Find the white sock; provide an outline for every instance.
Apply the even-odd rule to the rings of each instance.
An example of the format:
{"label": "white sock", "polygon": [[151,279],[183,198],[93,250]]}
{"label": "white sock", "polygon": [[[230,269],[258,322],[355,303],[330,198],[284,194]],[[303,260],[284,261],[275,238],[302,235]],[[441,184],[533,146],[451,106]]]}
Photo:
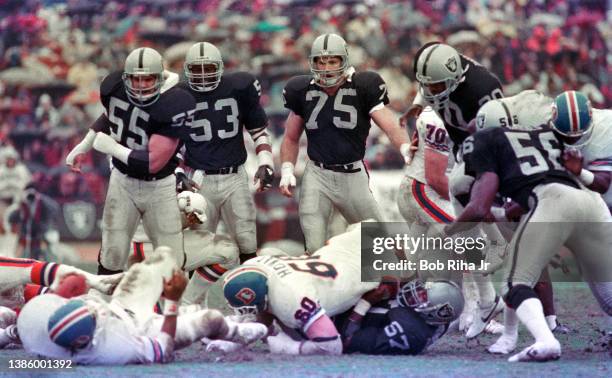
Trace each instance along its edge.
{"label": "white sock", "polygon": [[502,335],[517,338],[518,336],[518,330],[519,320],[515,310],[507,306],[504,309],[504,331]]}
{"label": "white sock", "polygon": [[551,331],[555,329],[556,328],[558,324],[556,318],[557,320],[557,316],[555,315],[549,315],[545,317],[545,318],[549,328]]}
{"label": "white sock", "polygon": [[475,283],[478,290],[479,298],[479,303],[481,307],[486,307],[492,305],[495,301],[496,293],[492,282],[491,281],[490,275],[485,276],[481,274],[472,274]]}
{"label": "white sock", "polygon": [[523,301],[516,310],[516,314],[521,322],[526,326],[535,339],[536,342],[549,342],[556,339],[549,328],[543,313],[543,306],[538,298],[530,298]]}

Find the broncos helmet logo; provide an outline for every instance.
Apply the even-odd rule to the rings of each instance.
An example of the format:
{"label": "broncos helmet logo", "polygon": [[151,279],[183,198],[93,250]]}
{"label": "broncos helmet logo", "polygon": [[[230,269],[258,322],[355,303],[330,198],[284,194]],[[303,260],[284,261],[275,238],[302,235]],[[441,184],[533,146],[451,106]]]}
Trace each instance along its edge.
{"label": "broncos helmet logo", "polygon": [[251,289],[247,287],[245,287],[240,290],[235,296],[235,298],[242,302],[245,305],[249,305],[254,301],[256,297],[256,293]]}

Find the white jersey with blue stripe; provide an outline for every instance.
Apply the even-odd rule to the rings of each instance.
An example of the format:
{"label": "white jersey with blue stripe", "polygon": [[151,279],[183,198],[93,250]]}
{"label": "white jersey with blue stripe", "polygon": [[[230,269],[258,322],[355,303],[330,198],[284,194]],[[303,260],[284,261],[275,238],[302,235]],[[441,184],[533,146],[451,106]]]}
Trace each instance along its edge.
{"label": "white jersey with blue stripe", "polygon": [[[584,168],[593,171],[605,171],[612,172],[612,110],[606,109],[593,109],[592,118],[592,126],[593,130],[589,141],[580,148],[584,159]],[[603,196],[606,203],[609,207],[612,206],[612,185]]]}

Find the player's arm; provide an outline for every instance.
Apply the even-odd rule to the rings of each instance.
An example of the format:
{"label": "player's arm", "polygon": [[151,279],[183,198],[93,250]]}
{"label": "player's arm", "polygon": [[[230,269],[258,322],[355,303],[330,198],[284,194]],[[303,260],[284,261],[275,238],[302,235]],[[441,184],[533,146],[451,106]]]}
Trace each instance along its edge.
{"label": "player's arm", "polygon": [[75,172],[81,172],[81,155],[82,155],[90,151],[93,146],[97,131],[98,132],[102,132],[109,133],[111,123],[106,114],[102,114],[90,127],[86,135],[69,153],[66,158],[66,164]]}
{"label": "player's arm", "polygon": [[379,126],[388,137],[394,146],[399,149],[407,164],[411,161],[412,156],[412,152],[414,148],[411,144],[405,129],[400,127],[396,118],[392,111],[381,103],[381,106],[373,109],[370,114],[375,123]]}
{"label": "player's arm", "polygon": [[299,150],[299,144],[300,138],[304,130],[304,122],[303,118],[291,111],[285,123],[285,132],[280,151],[282,164],[281,169],[281,180],[280,185],[281,193],[288,197],[293,197],[292,189],[291,188],[296,186],[296,179],[294,175],[294,169]]}
{"label": "player's arm", "polygon": [[590,189],[603,194],[607,192],[610,186],[612,179],[612,157],[598,159],[589,163],[586,168],[583,165],[583,157],[579,150],[569,149],[563,153],[563,164],[566,169],[578,177],[581,182]]}
{"label": "player's arm", "polygon": [[161,170],[174,155],[180,139],[157,134],[153,134],[149,141],[148,148],[144,150],[133,150],[118,143],[110,136],[102,132],[98,132],[94,140],[93,147],[98,151],[110,155],[144,175],[151,174],[155,174]]}
{"label": "player's arm", "polygon": [[334,324],[327,314],[323,312],[312,321],[303,330],[308,339],[299,341],[293,339],[285,333],[281,331],[278,335],[268,337],[267,340],[271,353],[299,355],[315,355],[319,354],[330,355],[340,355],[342,352],[342,344],[340,336]]}
{"label": "player's arm", "polygon": [[453,223],[444,228],[447,235],[451,235],[473,227],[465,222],[480,222],[484,220],[492,218],[490,211],[499,187],[499,178],[495,172],[483,172],[475,182],[471,191],[470,201],[461,214],[456,219]]}

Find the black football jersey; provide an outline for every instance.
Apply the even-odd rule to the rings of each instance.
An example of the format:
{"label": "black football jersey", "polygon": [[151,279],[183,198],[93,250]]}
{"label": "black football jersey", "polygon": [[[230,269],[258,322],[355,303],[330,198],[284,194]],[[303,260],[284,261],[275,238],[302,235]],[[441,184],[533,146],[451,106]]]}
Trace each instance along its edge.
{"label": "black football jersey", "polygon": [[236,72],[224,74],[217,88],[208,92],[200,92],[191,90],[187,82],[180,82],[178,86],[191,92],[197,103],[195,112],[190,122],[190,128],[185,129],[188,135],[184,137],[186,150],[185,161],[187,165],[195,169],[209,170],[244,164],[247,155],[244,143],[243,127],[249,130],[265,127],[268,122],[267,116],[260,103],[261,88],[258,80],[251,74],[244,72]]}
{"label": "black football jersey", "polygon": [[483,130],[466,139],[463,146],[464,156],[466,152],[470,152],[469,160],[476,177],[485,172],[495,172],[499,178],[499,192],[502,196],[511,198],[525,208],[529,208],[528,199],[534,188],[541,184],[556,182],[579,188],[579,186],[562,165],[561,158],[563,150],[563,144],[551,130],[538,130],[524,131],[499,128],[492,128]]}
{"label": "black football jersey", "polygon": [[352,337],[345,349],[345,353],[359,353],[379,355],[415,355],[420,353],[444,334],[447,328],[446,326],[435,326],[427,324],[423,318],[411,308],[395,307],[380,313],[368,312],[362,321],[361,327]]}
{"label": "black football jersey", "polygon": [[380,76],[376,72],[367,71],[353,73],[339,88],[335,95],[329,96],[313,81],[312,76],[304,75],[294,77],[288,81],[283,92],[285,107],[303,119],[308,141],[307,152],[311,160],[327,164],[344,164],[362,160],[365,152],[366,141],[371,125],[370,110],[380,104],[385,105],[389,103],[386,85]]}
{"label": "black football jersey", "polygon": [[461,56],[462,67],[467,67],[467,71],[464,79],[450,95],[449,100],[445,106],[437,110],[444,122],[450,137],[457,148],[469,134],[466,130],[468,124],[476,115],[480,107],[489,100],[499,98],[503,98],[502,86],[497,77],[480,64],[462,55]]}
{"label": "black football jersey", "polygon": [[[123,81],[121,72],[113,72],[104,79],[100,86],[101,101],[104,107],[106,116],[108,120],[109,134],[120,144],[133,150],[147,150],[150,136],[157,134],[173,138],[180,138],[189,113],[195,108],[195,100],[189,93],[175,86],[162,93],[157,101],[149,106],[143,107],[132,104],[128,99]],[[120,171],[133,177],[140,177],[139,173],[117,159],[113,158],[112,163]],[[172,173],[178,164],[177,158],[173,157],[155,176],[162,177]]]}

